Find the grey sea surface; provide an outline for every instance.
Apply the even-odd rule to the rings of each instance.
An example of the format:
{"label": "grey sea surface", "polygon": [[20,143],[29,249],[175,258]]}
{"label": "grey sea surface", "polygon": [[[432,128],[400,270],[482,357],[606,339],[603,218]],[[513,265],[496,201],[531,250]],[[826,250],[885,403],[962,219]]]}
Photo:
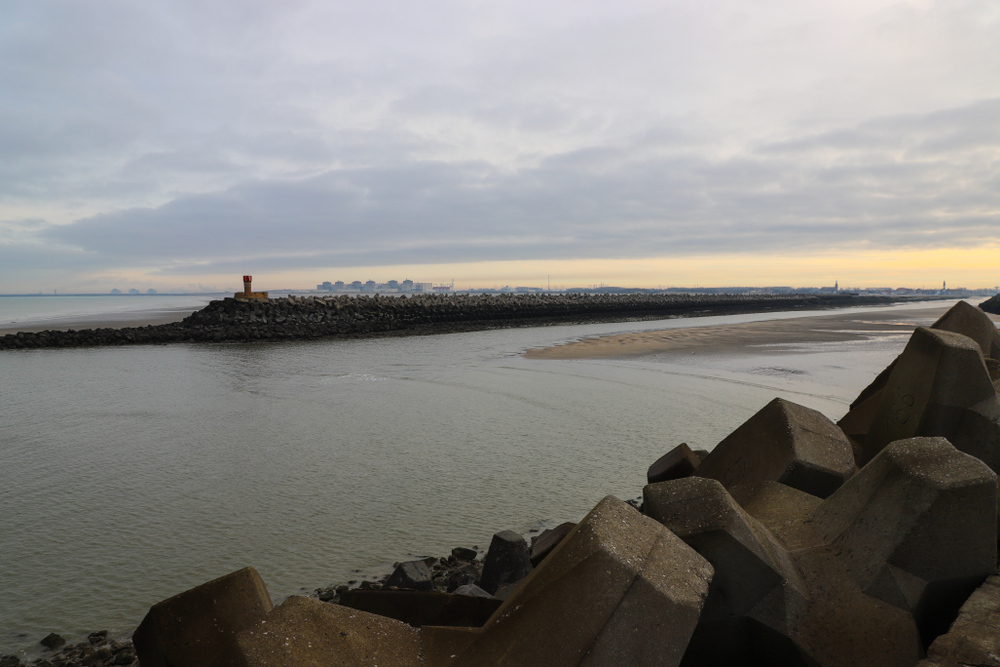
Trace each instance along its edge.
{"label": "grey sea surface", "polygon": [[629,498],[640,495],[648,464],[681,441],[708,450],[776,395],[840,418],[855,395],[903,348],[905,336],[870,336],[866,340],[740,355],[703,356],[682,360],[527,360],[520,355],[527,349],[602,334],[808,316],[795,312],[645,322],[530,328],[403,338],[263,344],[178,345],[4,352],[0,358],[0,653],[35,654],[38,640],[53,630],[73,641],[98,628],[127,635],[153,603],[246,565],[257,567],[275,599],[388,568],[394,559],[447,554],[453,546],[485,546],[498,529],[522,531],[580,518],[606,494]]}

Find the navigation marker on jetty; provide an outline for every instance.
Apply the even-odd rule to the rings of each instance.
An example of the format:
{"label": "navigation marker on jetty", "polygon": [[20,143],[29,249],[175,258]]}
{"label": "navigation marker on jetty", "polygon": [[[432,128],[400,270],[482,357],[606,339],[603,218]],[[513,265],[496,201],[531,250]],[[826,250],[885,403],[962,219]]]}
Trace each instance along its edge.
{"label": "navigation marker on jetty", "polygon": [[255,292],[251,291],[252,276],[248,275],[243,275],[244,288],[244,292],[234,294],[234,298],[239,299],[268,299],[268,292]]}

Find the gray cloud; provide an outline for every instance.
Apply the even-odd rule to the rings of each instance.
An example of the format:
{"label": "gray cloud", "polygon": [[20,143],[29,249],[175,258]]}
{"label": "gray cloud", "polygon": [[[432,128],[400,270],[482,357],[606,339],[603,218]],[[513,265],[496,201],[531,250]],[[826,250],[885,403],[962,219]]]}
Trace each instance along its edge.
{"label": "gray cloud", "polygon": [[[528,169],[504,170],[483,161],[459,163],[408,161],[389,167],[345,168],[302,179],[250,181],[217,193],[179,197],[162,206],[103,214],[40,232],[41,239],[79,249],[93,261],[115,265],[140,262],[168,273],[230,271],[247,262],[271,270],[339,265],[376,265],[528,259],[619,258],[717,252],[773,252],[831,247],[942,247],[995,241],[999,222],[998,154],[1000,138],[991,123],[973,124],[962,119],[986,117],[1000,108],[1000,100],[989,100],[962,109],[881,119],[856,127],[761,147],[744,155],[714,162],[685,149],[663,155],[663,146],[638,137],[625,145],[596,147],[553,156]],[[978,134],[955,140],[957,128]]]}
{"label": "gray cloud", "polygon": [[[231,270],[250,261],[268,270],[316,266],[662,255],[851,247],[968,245],[995,240],[1000,140],[1000,21],[987,0],[924,6],[885,0],[820,6],[765,0],[749,11],[744,3],[635,2],[621,8],[594,1],[494,5],[456,0],[434,2],[192,1],[79,3],[61,0],[15,0],[0,6],[0,277],[10,283],[14,265],[97,271],[123,266],[179,275]],[[99,212],[79,220],[78,210]]]}

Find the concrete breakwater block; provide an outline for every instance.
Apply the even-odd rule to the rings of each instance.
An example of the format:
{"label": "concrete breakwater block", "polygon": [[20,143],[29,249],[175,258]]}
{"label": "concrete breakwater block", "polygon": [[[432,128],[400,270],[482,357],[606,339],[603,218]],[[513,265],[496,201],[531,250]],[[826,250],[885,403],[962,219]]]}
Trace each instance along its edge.
{"label": "concrete breakwater block", "polygon": [[692,451],[686,443],[681,443],[654,462],[647,471],[647,484],[653,484],[658,482],[690,476],[698,467],[702,459]]}
{"label": "concrete breakwater block", "polygon": [[253,567],[247,567],[162,601],[151,607],[132,637],[136,653],[144,667],[221,667],[238,664],[232,661],[238,653],[236,649],[236,634],[243,629],[256,625],[273,607],[265,584]]}
{"label": "concrete breakwater block", "polygon": [[917,630],[911,615],[865,594],[822,553],[801,562],[757,521],[743,510],[718,481],[694,477],[646,486],[644,490],[644,512],[662,522],[709,561],[716,571],[703,612],[681,664],[692,667],[775,665],[795,667],[874,665],[913,665],[921,654]]}
{"label": "concrete breakwater block", "polygon": [[939,436],[947,438],[957,448],[982,460],[994,470],[1000,470],[1000,403],[984,362],[980,347],[971,338],[956,333],[917,327],[896,363],[881,394],[870,428],[866,436],[862,463],[869,461],[892,441],[919,436]]}
{"label": "concrete breakwater block", "polygon": [[929,647],[926,660],[919,663],[919,667],[1000,667],[1000,576],[991,576],[974,592],[962,606],[958,616],[947,633],[938,637]]}
{"label": "concrete breakwater block", "polygon": [[824,501],[773,482],[734,487],[734,495],[743,501],[743,506],[717,481],[694,477],[649,485],[644,490],[644,512],[664,524],[713,564],[716,572],[699,624],[684,659],[684,665],[749,664],[812,665],[913,665],[923,646],[945,629],[966,597],[985,577],[996,571],[996,476],[983,462],[960,452],[943,438],[918,438],[893,443]]}
{"label": "concrete breakwater block", "polygon": [[868,594],[912,613],[926,641],[945,630],[963,601],[985,578],[997,570],[997,475],[982,462],[959,451],[944,438],[915,438],[892,443],[831,497],[825,500],[804,522],[803,542],[818,544],[842,566],[847,574]]}
{"label": "concrete breakwater block", "polygon": [[371,590],[355,589],[344,592],[340,597],[340,605],[396,619],[416,627],[427,625],[446,626],[481,627],[501,604],[500,600],[489,595],[477,587],[467,585],[480,593],[469,592],[464,594],[455,593],[391,590]]}
{"label": "concrete breakwater block", "polygon": [[[991,380],[995,382],[1000,372],[1000,333],[993,322],[980,310],[961,300],[934,323],[930,328],[936,330],[947,331],[965,336],[973,340],[980,349],[986,363]],[[855,447],[858,462],[870,460],[863,455],[867,436],[877,414],[883,391],[899,359],[897,358],[885,369],[864,389],[850,406],[850,410],[838,423]]]}
{"label": "concrete breakwater block", "polygon": [[553,528],[543,531],[537,538],[533,538],[530,559],[533,567],[537,567],[540,562],[576,527],[577,523],[565,522]]}
{"label": "concrete breakwater block", "polygon": [[701,617],[702,622],[746,614],[759,602],[788,579],[794,586],[799,579],[787,555],[765,529],[742,509],[717,480],[694,477],[645,486],[643,496],[643,512],[663,525],[715,566],[715,572]]}
{"label": "concrete breakwater block", "polygon": [[421,659],[422,645],[420,631],[403,622],[382,616],[302,597],[291,597],[253,625],[238,634],[233,664],[239,667],[416,667],[425,665]]}
{"label": "concrete breakwater block", "polygon": [[769,480],[776,481],[824,499],[855,473],[856,467],[852,447],[844,434],[833,422],[817,411],[777,398],[772,401],[717,445],[700,464],[694,475],[717,480],[727,487]]}
{"label": "concrete breakwater block", "polygon": [[643,516],[626,503],[609,496],[600,502],[564,540],[519,586],[481,630],[424,628],[426,658],[430,665],[473,667],[529,665],[552,667],[647,667],[670,667],[678,665],[704,604],[713,570],[709,563],[659,523]]}
{"label": "concrete breakwater block", "polygon": [[491,544],[483,561],[482,573],[479,587],[491,594],[496,594],[501,586],[518,582],[529,574],[533,568],[526,540],[519,534],[513,531],[506,530],[497,533],[493,536]]}

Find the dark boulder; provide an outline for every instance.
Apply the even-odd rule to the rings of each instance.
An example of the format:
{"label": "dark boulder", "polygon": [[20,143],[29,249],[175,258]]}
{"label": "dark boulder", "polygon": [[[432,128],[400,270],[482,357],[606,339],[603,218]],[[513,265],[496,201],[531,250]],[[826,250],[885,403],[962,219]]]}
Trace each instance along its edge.
{"label": "dark boulder", "polygon": [[431,591],[433,586],[431,569],[422,560],[401,563],[385,583],[385,587],[393,587],[418,591]]}
{"label": "dark boulder", "polygon": [[513,531],[507,530],[495,534],[483,563],[482,577],[479,586],[493,595],[501,585],[515,583],[529,574],[532,569],[531,559],[527,543],[521,535]]}
{"label": "dark boulder", "polygon": [[538,537],[533,539],[530,557],[531,565],[535,567],[562,541],[577,524],[570,522],[565,522],[552,529],[545,530]]}

